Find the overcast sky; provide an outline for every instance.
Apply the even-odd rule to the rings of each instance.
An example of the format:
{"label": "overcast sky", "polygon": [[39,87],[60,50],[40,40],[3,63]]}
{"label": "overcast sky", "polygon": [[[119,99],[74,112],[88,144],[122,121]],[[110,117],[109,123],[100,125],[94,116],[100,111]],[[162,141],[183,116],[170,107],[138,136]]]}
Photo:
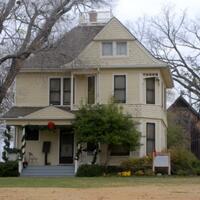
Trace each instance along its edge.
{"label": "overcast sky", "polygon": [[161,10],[162,7],[169,4],[176,7],[177,12],[178,11],[187,9],[187,13],[192,17],[198,16],[199,15],[200,7],[200,0],[118,0],[113,10],[114,15],[118,18],[123,22],[125,22],[128,20],[133,20],[133,21],[139,17],[141,17],[145,14],[146,15],[152,16],[158,14]]}

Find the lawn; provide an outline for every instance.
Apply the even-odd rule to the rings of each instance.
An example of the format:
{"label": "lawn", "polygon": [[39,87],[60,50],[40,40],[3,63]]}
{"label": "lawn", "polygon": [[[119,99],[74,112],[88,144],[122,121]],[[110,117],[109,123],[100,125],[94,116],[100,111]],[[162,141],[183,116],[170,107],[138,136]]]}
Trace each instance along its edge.
{"label": "lawn", "polygon": [[50,187],[73,188],[88,188],[111,187],[118,187],[148,185],[153,185],[157,186],[168,185],[172,186],[183,185],[191,184],[200,185],[200,178],[198,177],[106,177],[84,178],[78,178],[74,177],[70,178],[29,178],[24,178],[18,177],[20,178],[0,178],[0,187]]}

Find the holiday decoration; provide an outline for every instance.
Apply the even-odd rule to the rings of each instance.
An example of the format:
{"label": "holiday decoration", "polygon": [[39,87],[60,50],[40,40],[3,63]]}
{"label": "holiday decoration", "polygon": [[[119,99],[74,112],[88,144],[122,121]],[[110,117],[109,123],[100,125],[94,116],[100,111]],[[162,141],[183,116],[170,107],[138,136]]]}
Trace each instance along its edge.
{"label": "holiday decoration", "polygon": [[55,123],[51,121],[49,122],[48,123],[48,129],[53,130],[51,129],[55,129]]}

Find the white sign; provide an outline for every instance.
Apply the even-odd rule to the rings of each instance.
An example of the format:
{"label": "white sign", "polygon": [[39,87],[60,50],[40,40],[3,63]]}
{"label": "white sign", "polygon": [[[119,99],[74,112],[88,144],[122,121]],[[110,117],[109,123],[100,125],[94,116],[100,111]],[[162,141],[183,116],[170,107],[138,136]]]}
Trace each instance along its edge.
{"label": "white sign", "polygon": [[153,170],[155,173],[155,168],[158,167],[162,168],[163,167],[168,168],[168,175],[172,174],[171,173],[171,167],[170,158],[170,154],[163,154],[159,153],[159,154],[154,156],[153,159]]}

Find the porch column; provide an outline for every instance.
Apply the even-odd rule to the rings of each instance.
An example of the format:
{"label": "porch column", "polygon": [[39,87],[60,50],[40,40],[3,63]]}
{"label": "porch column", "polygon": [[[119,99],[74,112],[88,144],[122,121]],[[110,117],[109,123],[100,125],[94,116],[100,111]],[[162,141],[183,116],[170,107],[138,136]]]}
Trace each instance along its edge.
{"label": "porch column", "polygon": [[70,103],[70,109],[73,110],[73,97],[74,93],[73,95],[74,87],[74,80],[73,82],[74,76],[72,71],[71,74],[71,93],[70,98],[71,96]]}
{"label": "porch column", "polygon": [[23,163],[25,160],[25,152],[26,154],[25,149],[26,145],[25,134],[25,126],[23,126],[22,130],[22,134],[21,145],[22,143],[21,147],[21,151],[22,155],[21,154],[22,158],[21,159]]}
{"label": "porch column", "polygon": [[23,167],[23,163],[25,160],[25,149],[26,145],[25,134],[25,126],[22,127],[22,131],[21,146],[21,153],[20,158],[18,162],[18,170],[19,174],[21,174]]}

